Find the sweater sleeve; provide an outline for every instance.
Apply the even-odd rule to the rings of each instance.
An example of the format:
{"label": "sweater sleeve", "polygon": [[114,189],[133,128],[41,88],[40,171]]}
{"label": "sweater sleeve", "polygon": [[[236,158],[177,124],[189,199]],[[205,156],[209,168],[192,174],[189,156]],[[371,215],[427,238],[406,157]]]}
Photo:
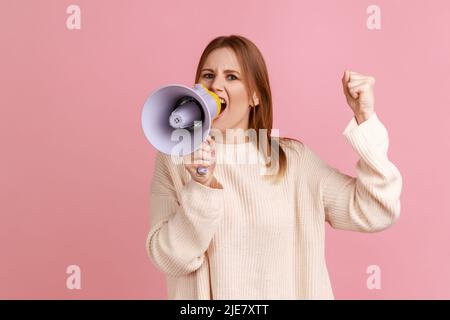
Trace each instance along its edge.
{"label": "sweater sleeve", "polygon": [[356,178],[342,173],[338,170],[328,166],[320,187],[321,197],[325,213],[325,219],[333,228],[364,232],[375,232],[383,230],[390,226],[400,217],[400,198],[402,186],[402,178],[400,172],[389,160],[387,155],[389,142],[387,130],[379,120],[375,113],[370,118],[358,125],[354,117],[344,130],[343,134],[359,156],[356,168],[357,174]]}
{"label": "sweater sleeve", "polygon": [[223,189],[213,189],[191,180],[182,187],[179,197],[176,196],[173,182],[169,168],[170,157],[158,152],[152,181],[150,201],[151,227],[146,242],[147,254],[158,269],[168,275],[176,277],[188,274],[198,269],[203,263],[206,251],[215,233],[217,227],[223,215]]}

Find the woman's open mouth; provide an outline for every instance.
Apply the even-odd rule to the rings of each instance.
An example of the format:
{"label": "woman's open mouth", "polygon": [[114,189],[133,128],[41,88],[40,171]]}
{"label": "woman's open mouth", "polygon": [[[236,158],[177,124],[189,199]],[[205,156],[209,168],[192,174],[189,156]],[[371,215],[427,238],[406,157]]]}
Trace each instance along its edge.
{"label": "woman's open mouth", "polygon": [[220,112],[217,118],[217,119],[221,117],[224,111],[227,107],[227,103],[225,99],[220,97],[220,101],[221,105]]}

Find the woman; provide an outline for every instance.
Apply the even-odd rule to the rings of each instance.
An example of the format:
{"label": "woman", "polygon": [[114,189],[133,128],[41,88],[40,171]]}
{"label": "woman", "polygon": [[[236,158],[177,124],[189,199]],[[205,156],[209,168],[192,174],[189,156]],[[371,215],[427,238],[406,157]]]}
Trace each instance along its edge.
{"label": "woman", "polygon": [[[381,231],[394,223],[399,217],[402,179],[398,169],[387,159],[388,133],[374,112],[373,78],[346,70],[342,80],[345,97],[355,116],[345,128],[344,134],[359,156],[356,178],[344,174],[326,164],[305,145],[297,140],[282,138],[277,142],[271,137],[272,121],[272,102],[267,70],[261,53],[253,43],[244,37],[232,35],[228,37],[219,37],[210,42],[200,58],[195,81],[218,95],[224,103],[224,110],[213,123],[214,130],[219,132],[255,130],[266,134],[257,139],[257,144],[249,140],[218,142],[209,137],[202,147],[176,166],[168,155],[157,153],[151,192],[151,226],[146,245],[149,256],[157,268],[166,274],[169,299],[334,299],[325,262],[325,221],[335,228],[365,232]],[[255,154],[276,170],[269,174],[261,174],[261,163],[241,162],[250,154]],[[239,163],[222,163],[217,160],[231,154]],[[207,175],[201,176],[195,170],[200,166],[208,168]],[[262,140],[270,146],[263,151],[257,148]]]}

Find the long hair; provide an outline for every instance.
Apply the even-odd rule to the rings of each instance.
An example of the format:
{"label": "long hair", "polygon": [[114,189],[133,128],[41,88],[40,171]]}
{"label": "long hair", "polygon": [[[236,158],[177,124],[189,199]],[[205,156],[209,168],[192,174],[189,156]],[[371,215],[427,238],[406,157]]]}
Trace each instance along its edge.
{"label": "long hair", "polygon": [[[273,120],[272,96],[270,86],[267,68],[263,56],[255,44],[245,37],[238,35],[231,35],[229,36],[221,36],[214,39],[206,46],[200,58],[197,68],[195,79],[195,83],[198,83],[202,69],[208,56],[213,50],[221,48],[229,48],[233,50],[236,55],[243,72],[243,81],[249,95],[255,92],[259,100],[259,105],[251,108],[249,116],[249,129],[253,129],[257,132],[256,137],[257,145],[260,146],[259,135],[260,129],[265,129],[267,134],[264,138],[263,145],[267,145],[267,152],[263,152],[266,162],[266,167],[273,166],[277,167],[276,175],[271,175],[277,182],[284,176],[287,166],[287,157],[279,142],[275,139],[271,139],[271,135]],[[274,164],[271,162],[273,158],[278,158],[278,163]],[[277,146],[272,146],[272,142],[276,142]],[[278,152],[278,157],[271,152]],[[283,139],[294,140],[287,138],[281,138]]]}

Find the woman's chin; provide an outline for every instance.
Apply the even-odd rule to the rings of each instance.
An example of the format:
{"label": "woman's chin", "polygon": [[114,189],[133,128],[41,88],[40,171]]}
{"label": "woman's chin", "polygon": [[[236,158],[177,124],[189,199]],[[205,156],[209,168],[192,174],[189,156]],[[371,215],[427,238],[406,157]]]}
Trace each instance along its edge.
{"label": "woman's chin", "polygon": [[211,127],[214,129],[223,131],[225,128],[225,127],[223,123],[223,119],[217,119],[212,122]]}

